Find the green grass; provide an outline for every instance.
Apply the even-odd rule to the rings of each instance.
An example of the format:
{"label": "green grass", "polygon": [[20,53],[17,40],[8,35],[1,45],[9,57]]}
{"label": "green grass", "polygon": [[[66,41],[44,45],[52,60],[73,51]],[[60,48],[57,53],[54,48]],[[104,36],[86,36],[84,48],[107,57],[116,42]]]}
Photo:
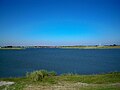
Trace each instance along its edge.
{"label": "green grass", "polygon": [[[32,79],[28,76],[27,77],[15,78],[0,78],[0,81],[11,81],[15,82],[15,84],[8,87],[9,86],[2,86],[1,85],[0,90],[7,88],[7,90],[22,90],[26,87],[30,85],[37,87],[38,86],[48,86],[57,85],[62,82],[66,82],[69,86],[69,84],[71,85],[75,83],[81,82],[82,83],[92,84],[95,86],[84,86],[80,87],[80,90],[120,90],[120,86],[113,85],[111,86],[108,84],[119,83],[120,83],[120,72],[109,73],[107,74],[91,75],[85,75],[69,74],[65,74],[57,76],[56,75],[53,71],[52,75],[50,72],[42,70],[42,73],[41,71],[37,71],[43,74],[44,76],[43,78],[39,80],[40,79],[38,79],[34,81],[33,78],[34,78],[38,77],[39,75],[38,73],[35,77],[34,76],[34,74]],[[29,75],[30,75],[35,72],[31,72]]]}
{"label": "green grass", "polygon": [[58,77],[61,79],[68,81],[79,82],[88,83],[101,84],[105,83],[103,84],[108,83],[113,83],[120,82],[120,73],[119,72],[116,72],[112,73],[105,74],[95,75],[65,75]]}

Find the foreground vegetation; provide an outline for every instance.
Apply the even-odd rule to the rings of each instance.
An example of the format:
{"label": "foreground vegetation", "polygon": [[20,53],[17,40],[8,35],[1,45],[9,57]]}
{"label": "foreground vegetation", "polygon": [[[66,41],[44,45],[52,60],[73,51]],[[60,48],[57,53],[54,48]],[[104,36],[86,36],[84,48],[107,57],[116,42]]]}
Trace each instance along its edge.
{"label": "foreground vegetation", "polygon": [[45,70],[39,70],[41,71],[36,71],[29,73],[26,74],[26,77],[16,78],[0,78],[0,81],[10,81],[15,82],[15,84],[10,86],[2,86],[1,85],[0,90],[57,90],[55,89],[64,90],[120,90],[120,72],[115,72],[106,74],[94,75],[81,75],[69,73],[70,74],[64,74],[57,76],[55,72],[49,72]]}

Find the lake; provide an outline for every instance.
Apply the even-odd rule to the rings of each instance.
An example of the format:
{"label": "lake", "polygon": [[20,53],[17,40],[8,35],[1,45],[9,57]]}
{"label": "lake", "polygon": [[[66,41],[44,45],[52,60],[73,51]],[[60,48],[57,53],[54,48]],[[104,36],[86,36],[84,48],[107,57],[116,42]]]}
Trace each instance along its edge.
{"label": "lake", "polygon": [[24,76],[26,72],[30,72],[36,70],[44,69],[50,71],[54,71],[58,73],[56,74],[70,73],[70,72],[74,73],[83,74],[95,74],[111,72],[116,71],[120,71],[120,49],[66,49],[48,48],[38,48],[40,49],[34,48],[27,48],[29,49],[21,50],[0,50],[0,77],[15,77]]}

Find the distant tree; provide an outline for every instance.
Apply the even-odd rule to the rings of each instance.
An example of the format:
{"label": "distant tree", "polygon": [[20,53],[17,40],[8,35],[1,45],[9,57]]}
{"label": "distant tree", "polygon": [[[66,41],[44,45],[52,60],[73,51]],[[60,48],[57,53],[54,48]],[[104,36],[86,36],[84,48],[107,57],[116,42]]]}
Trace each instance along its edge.
{"label": "distant tree", "polygon": [[6,46],[6,48],[12,48],[12,46]]}
{"label": "distant tree", "polygon": [[115,44],[113,44],[113,46],[118,46]]}

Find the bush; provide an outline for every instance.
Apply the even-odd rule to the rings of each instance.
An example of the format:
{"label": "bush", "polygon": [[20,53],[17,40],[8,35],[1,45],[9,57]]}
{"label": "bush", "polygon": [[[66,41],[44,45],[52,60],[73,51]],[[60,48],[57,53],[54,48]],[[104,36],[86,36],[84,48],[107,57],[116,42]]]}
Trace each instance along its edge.
{"label": "bush", "polygon": [[50,73],[49,71],[49,76],[56,76],[58,74],[56,72],[52,71]]}
{"label": "bush", "polygon": [[27,73],[26,77],[27,75],[27,78],[31,79],[33,81],[42,81],[43,77],[43,73],[40,71],[33,71],[35,72]]}
{"label": "bush", "polygon": [[76,75],[78,74],[70,73],[64,73],[60,75],[65,76],[71,76]]}
{"label": "bush", "polygon": [[56,74],[56,72],[52,71],[53,72],[49,72],[45,70],[40,70],[38,71],[34,71],[30,73],[27,73],[26,76],[27,78],[33,81],[42,81],[43,78],[49,76],[55,76]]}
{"label": "bush", "polygon": [[44,77],[49,75],[49,72],[45,70],[40,70],[43,75],[43,79]]}

